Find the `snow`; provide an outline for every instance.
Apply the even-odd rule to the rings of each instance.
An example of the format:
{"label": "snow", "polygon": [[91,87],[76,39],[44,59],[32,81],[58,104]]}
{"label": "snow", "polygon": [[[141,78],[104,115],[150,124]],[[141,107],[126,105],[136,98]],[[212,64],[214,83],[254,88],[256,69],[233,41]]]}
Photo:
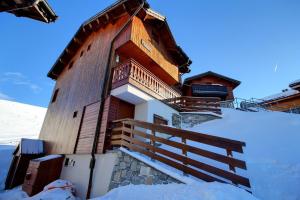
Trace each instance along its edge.
{"label": "snow", "polygon": [[46,113],[46,108],[35,106],[14,102],[6,100],[0,100],[0,144],[17,144],[21,138],[38,138],[39,133]]}
{"label": "snow", "polygon": [[257,200],[254,196],[244,190],[238,188],[227,184],[218,183],[214,183],[180,184],[156,185],[130,185],[114,189],[102,197],[96,198],[93,200],[129,200],[141,200],[139,199],[148,200],[185,200],[183,199],[190,200]]}
{"label": "snow", "polygon": [[122,147],[121,146],[120,150],[127,154],[148,165],[163,173],[168,175],[173,178],[187,184],[195,183],[196,182],[192,179],[186,176],[184,176],[171,169],[165,168],[167,167],[162,166],[162,164],[157,162],[154,162],[150,160],[146,157],[134,152],[129,151],[126,149]]}
{"label": "snow", "polygon": [[21,154],[39,154],[44,153],[44,148],[43,141],[41,140],[32,139],[22,138],[21,141],[20,145],[21,149]]}
{"label": "snow", "polygon": [[290,83],[290,85],[292,85],[300,83],[300,79],[299,79],[297,80],[296,80]]}
{"label": "snow", "polygon": [[247,164],[247,170],[245,174],[250,180],[253,194],[257,197],[262,199],[283,200],[300,199],[300,165],[299,146],[300,136],[299,132],[300,128],[300,115],[278,112],[244,112],[232,109],[222,109],[223,119],[218,119],[201,124],[190,129],[190,130],[243,141],[247,143],[244,149],[244,154],[238,154],[233,156],[240,156]]}
{"label": "snow", "polygon": [[12,155],[16,147],[15,146],[7,145],[0,145],[0,191],[4,189],[5,185],[5,181],[10,164],[12,159]]}
{"label": "snow", "polygon": [[22,191],[21,187],[18,187],[12,190],[7,191],[2,193],[0,193],[0,200],[43,200],[74,200],[79,199],[74,196],[75,191],[75,187],[70,181],[62,180],[57,180],[44,187],[43,191],[31,197],[29,197],[26,193]]}
{"label": "snow", "polygon": [[266,101],[278,99],[284,98],[289,96],[294,95],[299,93],[299,91],[291,89],[287,90],[287,91],[276,94],[262,98],[261,100]]}
{"label": "snow", "polygon": [[206,115],[210,115],[218,117],[220,117],[221,119],[222,115],[223,114],[219,114],[212,112],[208,112],[210,111],[206,112],[181,112],[179,113],[188,114],[199,114]]}
{"label": "snow", "polygon": [[40,158],[34,159],[34,161],[44,161],[53,159],[62,157],[62,155],[47,155],[49,156],[45,156]]}

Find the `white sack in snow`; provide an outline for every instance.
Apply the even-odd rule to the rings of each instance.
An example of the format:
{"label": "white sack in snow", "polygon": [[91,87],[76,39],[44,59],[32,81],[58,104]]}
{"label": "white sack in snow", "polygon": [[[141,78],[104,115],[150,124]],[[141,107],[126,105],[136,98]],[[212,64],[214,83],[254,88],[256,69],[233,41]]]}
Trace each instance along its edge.
{"label": "white sack in snow", "polygon": [[0,200],[74,200],[79,199],[74,196],[75,191],[75,187],[70,181],[62,180],[57,180],[53,182],[46,186],[45,186],[43,191],[31,197],[29,197],[26,193],[22,191],[21,187],[16,188],[12,190],[9,190],[3,193],[0,193]]}
{"label": "white sack in snow", "polygon": [[102,197],[96,198],[93,200],[258,200],[254,196],[242,189],[232,186],[233,185],[219,183],[213,182],[215,183],[184,184],[178,184],[156,185],[130,185],[114,189]]}

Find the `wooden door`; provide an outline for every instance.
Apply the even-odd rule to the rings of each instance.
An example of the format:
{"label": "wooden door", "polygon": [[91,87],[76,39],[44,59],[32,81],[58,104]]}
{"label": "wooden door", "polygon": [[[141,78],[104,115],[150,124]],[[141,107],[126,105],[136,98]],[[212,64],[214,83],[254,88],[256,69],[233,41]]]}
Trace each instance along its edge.
{"label": "wooden door", "polygon": [[100,102],[96,102],[85,107],[84,110],[82,117],[81,124],[79,129],[79,133],[75,150],[76,155],[77,154],[87,154],[92,152],[92,149],[95,135],[96,131],[99,113],[100,106]]}

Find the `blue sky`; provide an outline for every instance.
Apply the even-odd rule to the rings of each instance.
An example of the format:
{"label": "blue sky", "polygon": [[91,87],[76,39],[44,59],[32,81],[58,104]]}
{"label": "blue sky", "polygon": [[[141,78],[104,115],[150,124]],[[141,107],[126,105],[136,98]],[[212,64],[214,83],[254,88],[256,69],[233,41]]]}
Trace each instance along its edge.
{"label": "blue sky", "polygon": [[[300,1],[296,0],[216,0],[149,0],[151,7],[167,17],[170,26],[178,43],[193,60],[191,67],[192,71],[188,76],[211,70],[242,81],[241,85],[235,91],[236,97],[247,98],[255,97],[259,98],[276,93],[287,87],[290,82],[300,78]],[[84,0],[62,1],[48,0],[59,17],[55,23],[47,24],[25,18],[18,18],[13,15],[5,13],[0,13],[0,97],[35,105],[47,107],[55,83],[45,75],[48,71],[76,31],[82,22],[115,1],[109,0]]]}

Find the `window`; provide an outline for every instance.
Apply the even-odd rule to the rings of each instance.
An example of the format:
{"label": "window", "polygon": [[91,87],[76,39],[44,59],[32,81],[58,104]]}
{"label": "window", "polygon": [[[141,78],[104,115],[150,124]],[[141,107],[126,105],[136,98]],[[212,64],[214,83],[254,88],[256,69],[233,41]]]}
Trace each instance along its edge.
{"label": "window", "polygon": [[164,125],[168,125],[168,120],[158,115],[154,114],[153,118],[154,124]]}
{"label": "window", "polygon": [[52,98],[51,103],[54,103],[56,100],[58,95],[59,89],[56,89]]}
{"label": "window", "polygon": [[89,44],[87,50],[88,52],[91,48],[91,44]]}
{"label": "window", "polygon": [[71,69],[73,66],[74,62],[73,61],[69,64],[68,69]]}
{"label": "window", "polygon": [[73,114],[73,118],[76,118],[78,113],[78,111],[75,111]]}

